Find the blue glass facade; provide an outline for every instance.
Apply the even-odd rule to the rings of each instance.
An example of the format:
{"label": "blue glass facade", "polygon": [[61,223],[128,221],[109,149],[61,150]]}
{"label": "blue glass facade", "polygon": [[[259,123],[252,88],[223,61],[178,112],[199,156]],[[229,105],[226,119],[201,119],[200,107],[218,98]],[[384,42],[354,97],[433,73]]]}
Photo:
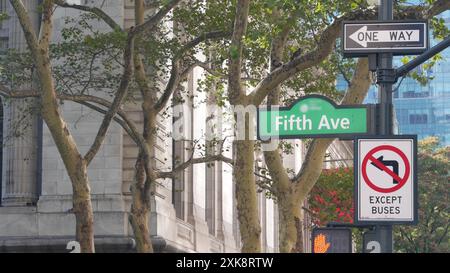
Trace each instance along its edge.
{"label": "blue glass facade", "polygon": [[[438,136],[441,140],[443,145],[450,145],[450,47],[442,52],[443,60],[438,62],[433,68],[427,71],[427,75],[434,78],[426,85],[422,86],[416,81],[410,78],[405,78],[401,83],[398,89],[394,94],[394,104],[398,125],[399,134],[417,134],[420,139],[429,136]],[[377,86],[372,86],[365,100],[365,103],[377,103],[378,99]],[[450,12],[448,11],[441,15],[446,21],[447,26],[450,27]],[[397,67],[401,65],[399,58],[396,58],[394,63]],[[343,81],[339,80],[338,89],[343,89]],[[435,44],[438,41],[432,41],[431,46]]]}

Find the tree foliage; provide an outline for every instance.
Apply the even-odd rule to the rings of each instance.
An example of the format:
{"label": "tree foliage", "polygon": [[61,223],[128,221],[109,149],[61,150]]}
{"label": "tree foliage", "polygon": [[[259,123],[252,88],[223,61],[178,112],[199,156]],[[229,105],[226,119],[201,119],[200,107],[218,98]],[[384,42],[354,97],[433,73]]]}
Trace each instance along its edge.
{"label": "tree foliage", "polygon": [[309,197],[309,209],[312,214],[312,221],[315,226],[325,226],[329,222],[353,223],[353,217],[354,213],[353,204],[353,183],[354,179],[353,172],[353,168],[341,167],[343,168],[329,169],[324,169],[311,193]]}
{"label": "tree foliage", "polygon": [[395,250],[399,252],[450,252],[450,238],[449,234],[450,222],[450,205],[449,201],[450,177],[450,146],[440,147],[438,138],[434,137],[429,137],[419,142],[418,167],[419,213],[419,221],[417,226],[396,226],[394,230],[394,236]]}

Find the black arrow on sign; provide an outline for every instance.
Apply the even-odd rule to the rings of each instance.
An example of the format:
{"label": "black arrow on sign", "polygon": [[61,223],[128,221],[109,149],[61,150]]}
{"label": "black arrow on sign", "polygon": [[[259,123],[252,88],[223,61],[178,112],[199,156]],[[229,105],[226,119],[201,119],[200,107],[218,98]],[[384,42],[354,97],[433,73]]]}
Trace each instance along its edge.
{"label": "black arrow on sign", "polygon": [[[389,166],[393,168],[393,171],[398,177],[399,173],[399,165],[398,161],[392,160],[383,160],[383,155],[380,156],[376,159],[385,166],[387,167]],[[384,171],[383,170],[383,169],[379,167],[373,162],[371,162],[371,164],[380,170]],[[395,178],[393,178],[393,184],[397,184],[400,182],[396,180],[395,179]]]}

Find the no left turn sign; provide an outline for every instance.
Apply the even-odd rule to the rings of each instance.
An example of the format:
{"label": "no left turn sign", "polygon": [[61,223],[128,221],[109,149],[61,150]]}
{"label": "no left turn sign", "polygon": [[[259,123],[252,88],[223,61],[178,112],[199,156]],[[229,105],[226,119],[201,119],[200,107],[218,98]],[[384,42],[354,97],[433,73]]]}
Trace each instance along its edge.
{"label": "no left turn sign", "polygon": [[407,223],[415,223],[417,219],[417,202],[416,165],[416,151],[417,141],[416,136],[391,136],[388,138],[360,138],[355,141],[355,197],[356,201],[355,216],[355,222],[364,223],[372,222]]}
{"label": "no left turn sign", "polygon": [[[408,180],[410,173],[411,165],[406,155],[399,149],[390,145],[382,145],[374,148],[367,153],[362,162],[362,173],[365,183],[374,190],[381,193],[391,193],[396,191],[402,187]],[[371,165],[373,165],[381,171],[386,173],[389,177],[388,180],[392,179],[392,185],[386,188],[378,185],[381,181],[380,181],[378,172],[371,172],[371,176],[370,178],[368,170]],[[394,153],[394,157],[400,157],[400,160],[384,160],[386,154],[391,154]],[[401,178],[399,175],[399,165],[403,164],[404,173]],[[375,154],[382,154],[376,158]],[[390,184],[389,182],[381,184]]]}

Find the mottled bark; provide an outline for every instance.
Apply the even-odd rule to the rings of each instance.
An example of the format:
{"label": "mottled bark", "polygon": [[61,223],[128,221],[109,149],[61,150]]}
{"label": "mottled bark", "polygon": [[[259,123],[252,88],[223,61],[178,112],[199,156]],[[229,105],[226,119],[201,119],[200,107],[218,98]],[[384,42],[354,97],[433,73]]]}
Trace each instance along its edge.
{"label": "mottled bark", "polygon": [[299,218],[295,217],[295,223],[297,234],[297,239],[295,245],[292,250],[291,252],[294,253],[302,253],[304,252],[303,239],[303,221],[300,216]]}
{"label": "mottled bark", "polygon": [[[150,237],[149,214],[150,210],[150,202],[147,189],[153,181],[150,180],[149,173],[154,171],[151,169],[150,162],[144,158],[151,157],[155,139],[154,134],[157,132],[155,128],[156,124],[153,106],[156,100],[156,91],[151,88],[141,55],[136,50],[134,55],[135,73],[135,80],[138,85],[143,101],[141,105],[144,117],[143,132],[143,137],[147,150],[140,149],[135,166],[135,180],[131,188],[132,198],[132,203],[129,220],[132,227],[136,242],[136,251],[140,253],[148,253],[153,252],[153,249]],[[135,5],[135,25],[143,25],[145,14],[144,0],[136,0]]]}
{"label": "mottled bark", "polygon": [[265,161],[270,173],[273,182],[271,189],[276,198],[278,207],[279,217],[279,251],[285,253],[290,253],[297,239],[297,232],[294,219],[299,217],[299,211],[300,205],[295,198],[295,193],[293,190],[292,183],[283,165],[282,159],[279,150],[274,151],[265,151],[264,154]]}
{"label": "mottled bark", "polygon": [[[278,231],[279,239],[279,251],[283,253],[290,253],[293,247],[293,243],[297,240],[297,236],[294,218],[294,214],[298,206],[295,202],[293,193],[291,187],[291,182],[284,168],[282,158],[279,150],[277,149],[273,151],[264,151],[263,153],[266,164],[270,172],[272,180],[271,190],[277,200],[279,219],[279,227]],[[283,56],[286,44],[292,25],[288,23],[277,36],[273,38],[271,45],[270,62],[270,70],[273,71],[279,68],[283,60]],[[267,95],[267,105],[279,105],[280,95],[281,88],[279,84]],[[276,8],[273,12],[273,16],[277,17],[281,17],[281,13]]]}
{"label": "mottled bark", "polygon": [[233,175],[236,184],[235,191],[238,218],[242,244],[241,251],[245,253],[253,253],[261,251],[261,243],[260,239],[261,229],[258,215],[257,198],[254,170],[254,141],[244,140],[236,140],[233,147],[235,152]]}
{"label": "mottled bark", "polygon": [[80,157],[76,163],[77,167],[74,173],[70,172],[69,176],[72,182],[73,196],[73,213],[75,214],[76,222],[76,240],[80,243],[81,253],[91,253],[95,251],[94,242],[94,217],[90,194],[89,181],[87,175],[87,169],[86,162]]}
{"label": "mottled bark", "polygon": [[136,171],[135,176],[135,183],[131,186],[132,200],[132,204],[130,213],[129,218],[130,224],[131,224],[136,242],[136,251],[140,253],[149,253],[153,252],[153,249],[150,237],[149,217],[150,207],[150,201],[149,203],[145,187],[146,178],[144,164],[146,164],[144,158],[143,160],[144,155],[140,152],[135,166]]}
{"label": "mottled bark", "polygon": [[[258,213],[256,187],[254,172],[254,141],[249,139],[249,120],[247,116],[245,119],[245,140],[237,140],[233,141],[234,160],[233,177],[236,184],[235,190],[238,218],[242,244],[241,252],[261,252],[261,228]],[[228,83],[228,99],[232,105],[240,105],[244,106],[248,105],[249,100],[244,91],[241,80],[241,76],[243,40],[247,27],[249,7],[250,1],[246,0],[237,1],[235,18],[230,48]]]}
{"label": "mottled bark", "polygon": [[154,147],[156,143],[156,117],[157,113],[153,110],[148,98],[146,98],[142,104],[142,107],[144,115],[144,130],[143,134],[148,150],[148,154],[146,154],[141,150],[138,156],[136,164],[136,178],[135,183],[132,187],[132,198],[133,196],[132,206],[129,219],[132,226],[136,241],[136,251],[144,253],[153,252],[150,236],[149,216],[150,208],[150,196],[154,195],[153,191],[155,186],[155,181],[156,177],[155,173],[154,160],[144,159],[147,157],[154,157]]}
{"label": "mottled bark", "polygon": [[295,218],[299,219],[298,212],[298,205],[291,194],[288,195],[281,195],[277,202],[278,206],[279,218],[279,251],[283,253],[290,253],[295,245],[297,238],[297,232]]}

